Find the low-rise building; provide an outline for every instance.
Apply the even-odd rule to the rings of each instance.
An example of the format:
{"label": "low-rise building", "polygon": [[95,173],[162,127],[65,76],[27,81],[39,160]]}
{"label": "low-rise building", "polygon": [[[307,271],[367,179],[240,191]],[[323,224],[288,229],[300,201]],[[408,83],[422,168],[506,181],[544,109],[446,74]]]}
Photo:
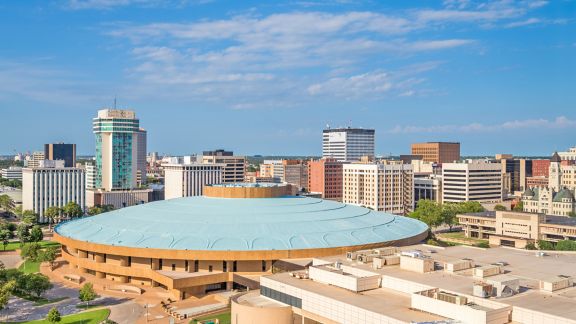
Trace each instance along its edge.
{"label": "low-rise building", "polygon": [[154,189],[146,188],[140,189],[132,189],[108,191],[101,189],[90,189],[86,190],[86,203],[87,207],[111,205],[116,209],[142,204],[149,202]]}
{"label": "low-rise building", "polygon": [[22,180],[22,167],[12,166],[9,167],[1,170],[0,173],[1,177],[5,179],[12,180]]}
{"label": "low-rise building", "polygon": [[308,173],[309,171],[308,180],[308,191],[316,193],[320,193],[322,198],[331,200],[342,201],[343,183],[343,162],[338,162],[336,159],[324,158],[322,159],[308,162]]}
{"label": "low-rise building", "polygon": [[244,156],[235,156],[232,151],[218,150],[213,151],[204,151],[202,158],[202,163],[209,164],[224,164],[225,166],[222,171],[222,183],[240,183],[245,181],[245,177],[246,159]]}
{"label": "low-rise building", "polygon": [[38,222],[48,222],[48,218],[44,216],[44,211],[48,208],[53,206],[62,207],[71,202],[76,202],[84,211],[86,207],[85,170],[81,168],[76,168],[64,167],[64,161],[60,160],[56,161],[51,161],[47,160],[39,162],[39,167],[22,169],[22,177],[23,183],[22,196],[23,210],[33,210],[38,216]]}
{"label": "low-rise building", "polygon": [[164,181],[165,187],[165,199],[171,199],[176,198],[202,195],[204,186],[208,184],[217,184],[222,183],[222,179],[223,169],[227,166],[224,164],[207,164],[196,163],[192,164],[163,164],[165,175]]}
{"label": "low-rise building", "polygon": [[471,238],[488,239],[490,244],[525,248],[528,243],[536,243],[540,240],[552,242],[557,242],[563,240],[576,240],[576,219],[569,217],[558,216],[535,213],[504,211],[490,211],[488,212],[474,213],[457,215],[458,221],[462,226],[466,236]]}
{"label": "low-rise building", "polygon": [[490,202],[501,202],[503,197],[502,174],[502,163],[492,163],[484,161],[472,161],[461,163],[447,163],[443,164],[442,175],[443,182],[442,187],[442,202],[460,202],[467,201]]}
{"label": "low-rise building", "polygon": [[421,176],[423,175],[414,174],[414,205],[416,206],[418,201],[422,199],[426,199],[435,201],[442,204],[442,177],[433,174],[427,175]]}

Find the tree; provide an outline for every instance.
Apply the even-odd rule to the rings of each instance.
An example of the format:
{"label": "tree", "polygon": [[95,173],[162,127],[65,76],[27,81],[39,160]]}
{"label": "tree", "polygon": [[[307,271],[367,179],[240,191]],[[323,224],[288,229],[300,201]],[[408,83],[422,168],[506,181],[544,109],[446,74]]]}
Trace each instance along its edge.
{"label": "tree", "polygon": [[53,323],[57,323],[61,321],[61,316],[59,312],[56,307],[52,307],[48,313],[46,319],[48,322]]}
{"label": "tree", "polygon": [[526,245],[525,249],[530,250],[537,250],[536,246],[534,242],[531,242],[527,244]]}
{"label": "tree", "polygon": [[513,208],[512,210],[518,212],[522,212],[523,210],[523,202],[521,201],[519,201]]}
{"label": "tree", "polygon": [[44,217],[45,215],[48,219],[49,223],[49,228],[51,231],[51,224],[54,223],[55,223],[55,221],[60,215],[62,211],[61,210],[58,206],[51,206],[44,211]]}
{"label": "tree", "polygon": [[467,201],[459,203],[459,213],[476,213],[485,211],[484,207],[478,202],[476,201]]}
{"label": "tree", "polygon": [[576,242],[569,240],[563,240],[556,243],[556,250],[561,251],[576,251]]}
{"label": "tree", "polygon": [[96,293],[94,291],[92,283],[87,283],[80,289],[79,294],[79,298],[82,302],[86,302],[86,306],[88,306],[88,303],[93,300],[97,297]]}
{"label": "tree", "polygon": [[37,242],[33,242],[22,247],[21,250],[20,254],[22,258],[31,261],[37,261],[38,259],[41,247],[40,246]]}
{"label": "tree", "polygon": [[5,229],[1,229],[3,230],[0,230],[0,239],[2,242],[4,250],[6,250],[6,246],[8,245],[9,241],[9,240],[12,236],[12,233],[9,231]]}
{"label": "tree", "polygon": [[33,242],[39,242],[43,240],[43,233],[41,227],[37,225],[36,225],[32,227],[30,231],[30,240]]}
{"label": "tree", "polygon": [[25,289],[29,294],[34,293],[39,298],[45,291],[49,290],[52,286],[48,277],[44,275],[35,273],[25,275],[26,282]]}
{"label": "tree", "polygon": [[27,224],[35,224],[37,221],[37,214],[35,213],[31,210],[24,210],[21,217],[22,221]]}
{"label": "tree", "polygon": [[541,250],[555,250],[554,245],[550,242],[543,240],[539,240],[538,243],[538,248]]}
{"label": "tree", "polygon": [[8,281],[1,284],[0,285],[0,310],[4,309],[8,302],[10,297],[15,289],[16,287],[16,281],[12,280]]}
{"label": "tree", "polygon": [[68,218],[79,217],[83,215],[83,211],[81,207],[75,202],[70,201],[62,209],[63,212]]}
{"label": "tree", "polygon": [[572,211],[568,213],[568,216],[571,217],[576,217],[576,212]]}
{"label": "tree", "polygon": [[494,210],[497,211],[506,211],[507,209],[504,205],[498,204],[496,206],[495,204]]}
{"label": "tree", "polygon": [[18,217],[21,217],[22,215],[22,206],[17,206],[13,209],[13,213]]}
{"label": "tree", "polygon": [[459,212],[460,208],[459,204],[453,203],[447,203],[442,205],[441,204],[442,222],[445,224],[449,226],[449,231],[452,231],[452,227],[457,224],[457,218],[456,216]]}
{"label": "tree", "polygon": [[442,209],[436,201],[425,199],[423,199],[418,201],[416,209],[407,216],[417,219],[423,222],[428,225],[430,231],[432,237],[432,228],[441,225],[444,221],[442,213]]}
{"label": "tree", "polygon": [[18,225],[16,230],[16,234],[20,242],[21,247],[24,243],[29,242],[30,238],[30,233],[29,231],[30,227],[28,224],[22,223]]}
{"label": "tree", "polygon": [[0,195],[0,208],[4,209],[6,211],[10,211],[13,209],[14,205],[14,203],[10,196],[3,194],[4,195]]}
{"label": "tree", "polygon": [[90,207],[87,212],[90,216],[98,215],[98,214],[102,213],[102,208],[98,206],[92,206],[94,207]]}
{"label": "tree", "polygon": [[57,257],[58,253],[58,248],[54,246],[50,246],[40,252],[38,257],[40,262],[48,262],[50,266],[50,269],[53,270],[54,263]]}

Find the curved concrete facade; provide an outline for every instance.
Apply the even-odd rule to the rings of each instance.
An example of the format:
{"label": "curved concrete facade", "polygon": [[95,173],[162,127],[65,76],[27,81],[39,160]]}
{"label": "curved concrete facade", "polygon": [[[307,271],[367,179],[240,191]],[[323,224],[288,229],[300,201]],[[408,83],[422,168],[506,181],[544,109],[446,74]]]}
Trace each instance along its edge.
{"label": "curved concrete facade", "polygon": [[272,301],[265,301],[266,305],[255,303],[254,298],[259,293],[255,292],[256,293],[250,293],[235,297],[231,301],[231,319],[232,324],[259,324],[264,323],[287,324],[293,324],[294,322],[292,308],[291,306],[277,305],[271,305]]}

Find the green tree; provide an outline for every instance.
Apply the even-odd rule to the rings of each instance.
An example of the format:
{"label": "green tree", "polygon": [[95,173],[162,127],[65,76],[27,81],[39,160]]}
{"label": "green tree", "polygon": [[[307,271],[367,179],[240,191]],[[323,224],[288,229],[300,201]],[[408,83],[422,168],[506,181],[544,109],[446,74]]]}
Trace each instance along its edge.
{"label": "green tree", "polygon": [[13,209],[14,205],[14,203],[10,196],[3,194],[4,195],[0,195],[0,208],[4,209],[6,211],[10,211]]}
{"label": "green tree", "polygon": [[485,211],[484,207],[478,202],[476,201],[467,201],[459,203],[460,207],[459,208],[459,213],[476,213]]}
{"label": "green tree", "polygon": [[56,260],[58,253],[58,248],[54,246],[50,246],[40,252],[38,257],[40,262],[48,262],[50,266],[50,269],[53,270],[55,260]]}
{"label": "green tree", "polygon": [[97,206],[92,206],[94,207],[90,207],[87,212],[88,215],[92,216],[100,214],[103,211],[101,207]]}
{"label": "green tree", "polygon": [[17,226],[16,233],[18,240],[19,238],[20,244],[21,246],[30,241],[30,234],[29,229],[30,231],[30,225],[28,224],[22,223]]}
{"label": "green tree", "polygon": [[506,211],[507,209],[504,205],[498,204],[496,206],[495,204],[494,210],[497,211]]}
{"label": "green tree", "polygon": [[521,201],[519,201],[513,208],[512,210],[518,212],[522,212],[523,210],[523,202]]}
{"label": "green tree", "polygon": [[0,310],[3,310],[6,306],[9,300],[9,299],[16,287],[16,281],[12,280],[10,281],[1,283],[0,286]]}
{"label": "green tree", "polygon": [[22,215],[22,206],[16,206],[13,210],[12,212],[18,217],[21,217]]}
{"label": "green tree", "polygon": [[0,229],[0,239],[2,242],[4,250],[6,250],[6,246],[8,245],[9,241],[9,240],[12,236],[12,233],[6,229],[2,229],[1,231]]}
{"label": "green tree", "polygon": [[537,249],[536,246],[534,242],[531,242],[527,244],[525,248],[528,250],[535,250]]}
{"label": "green tree", "polygon": [[30,240],[33,242],[39,242],[43,240],[43,233],[41,227],[37,225],[36,225],[32,227],[30,231]]}
{"label": "green tree", "polygon": [[555,250],[554,245],[550,242],[543,240],[539,240],[538,243],[538,248],[541,250]]}
{"label": "green tree", "polygon": [[39,254],[41,249],[40,245],[36,242],[32,242],[32,243],[25,245],[21,248],[21,250],[20,254],[22,258],[30,261],[34,261],[34,262],[38,261]]}
{"label": "green tree", "polygon": [[57,323],[61,321],[61,315],[57,309],[56,307],[52,307],[48,313],[46,319],[49,323]]}
{"label": "green tree", "polygon": [[576,212],[572,211],[568,213],[568,216],[571,217],[576,217]]}
{"label": "green tree", "polygon": [[35,273],[25,275],[26,283],[25,288],[28,294],[34,294],[39,298],[45,291],[49,290],[52,286],[48,277],[44,275],[36,273]]}
{"label": "green tree", "polygon": [[49,223],[49,228],[51,231],[51,226],[53,222],[54,224],[56,220],[61,214],[61,209],[57,206],[51,206],[44,211],[44,217],[45,215],[48,219]]}
{"label": "green tree", "polygon": [[62,209],[64,214],[69,218],[79,217],[83,215],[83,211],[81,207],[75,202],[68,202]]}
{"label": "green tree", "polygon": [[35,213],[31,210],[24,210],[21,217],[22,221],[27,224],[35,224],[37,221],[37,214]]}
{"label": "green tree", "polygon": [[561,251],[576,251],[576,242],[569,240],[563,240],[556,243],[556,250]]}
{"label": "green tree", "polygon": [[490,246],[488,242],[480,242],[475,245],[476,247],[485,248],[490,248]]}
{"label": "green tree", "polygon": [[97,297],[96,293],[94,291],[92,283],[87,283],[80,289],[79,294],[79,298],[82,302],[86,302],[86,306],[88,306],[89,302],[93,300]]}
{"label": "green tree", "polygon": [[456,215],[459,213],[460,209],[460,205],[455,203],[448,203],[441,205],[442,221],[445,224],[449,226],[449,231],[452,231],[452,227],[458,223]]}
{"label": "green tree", "polygon": [[436,201],[425,199],[423,199],[418,201],[416,209],[407,216],[417,219],[423,222],[428,225],[431,237],[433,235],[432,228],[436,227],[442,224],[444,220],[442,213],[442,209]]}

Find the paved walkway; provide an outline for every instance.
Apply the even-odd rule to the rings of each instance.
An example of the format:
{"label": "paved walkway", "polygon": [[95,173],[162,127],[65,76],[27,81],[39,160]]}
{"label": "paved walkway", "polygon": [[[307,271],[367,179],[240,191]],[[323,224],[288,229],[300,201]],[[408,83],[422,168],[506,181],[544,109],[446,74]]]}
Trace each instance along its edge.
{"label": "paved walkway", "polygon": [[6,269],[16,268],[21,264],[22,260],[19,254],[14,251],[2,251],[4,252],[0,252],[0,261],[4,264]]}
{"label": "paved walkway", "polygon": [[116,305],[109,307],[111,311],[109,319],[110,319],[120,324],[131,324],[136,323],[138,319],[145,316],[145,309],[142,305],[138,304],[131,300],[126,302]]}

